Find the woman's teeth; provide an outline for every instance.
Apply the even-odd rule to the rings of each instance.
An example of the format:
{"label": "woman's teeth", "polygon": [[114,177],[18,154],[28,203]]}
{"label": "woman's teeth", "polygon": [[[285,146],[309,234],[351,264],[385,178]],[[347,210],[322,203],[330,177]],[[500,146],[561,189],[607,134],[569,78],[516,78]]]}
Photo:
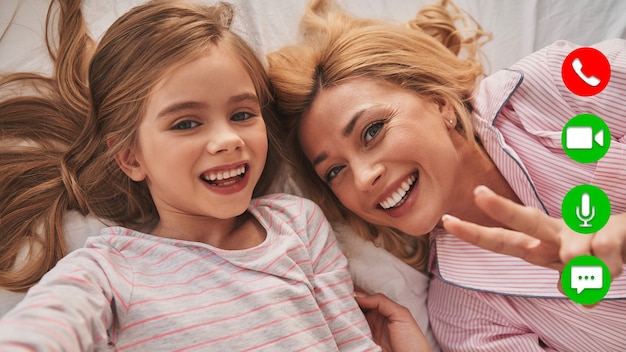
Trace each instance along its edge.
{"label": "woman's teeth", "polygon": [[412,186],[414,185],[417,178],[413,173],[402,183],[398,190],[397,190],[388,198],[379,204],[379,206],[386,210],[401,205]]}

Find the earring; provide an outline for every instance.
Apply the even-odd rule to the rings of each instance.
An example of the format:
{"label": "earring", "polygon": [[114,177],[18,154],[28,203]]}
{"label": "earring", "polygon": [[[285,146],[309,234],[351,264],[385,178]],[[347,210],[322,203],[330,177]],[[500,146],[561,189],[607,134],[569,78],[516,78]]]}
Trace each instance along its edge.
{"label": "earring", "polygon": [[448,121],[450,124],[453,124],[454,121],[451,119]]}

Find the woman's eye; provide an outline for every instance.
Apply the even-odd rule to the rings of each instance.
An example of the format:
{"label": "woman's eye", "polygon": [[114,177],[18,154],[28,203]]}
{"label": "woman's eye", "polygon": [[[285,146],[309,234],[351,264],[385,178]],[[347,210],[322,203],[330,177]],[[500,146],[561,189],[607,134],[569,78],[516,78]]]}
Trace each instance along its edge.
{"label": "woman's eye", "polygon": [[241,112],[234,114],[231,118],[231,120],[236,121],[243,121],[255,116],[251,113],[247,112]]}
{"label": "woman's eye", "polygon": [[183,120],[185,121],[181,121],[175,124],[173,127],[174,130],[184,130],[191,129],[198,126],[200,124],[196,122],[189,120]]}
{"label": "woman's eye", "polygon": [[331,182],[343,168],[343,166],[335,166],[328,170],[328,172],[326,173],[324,178],[327,183]]}
{"label": "woman's eye", "polygon": [[371,124],[365,129],[363,136],[363,140],[367,143],[371,141],[372,139],[376,137],[381,130],[384,124],[384,122],[383,121],[379,121]]}

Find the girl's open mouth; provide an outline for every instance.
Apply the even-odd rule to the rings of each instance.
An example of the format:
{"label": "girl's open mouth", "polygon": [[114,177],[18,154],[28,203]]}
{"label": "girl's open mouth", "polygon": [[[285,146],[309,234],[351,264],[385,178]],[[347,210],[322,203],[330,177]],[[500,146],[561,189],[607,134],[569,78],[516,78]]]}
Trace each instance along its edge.
{"label": "girl's open mouth", "polygon": [[202,174],[200,178],[206,183],[212,186],[221,187],[229,186],[234,184],[238,182],[243,179],[248,168],[246,165],[244,165],[239,167],[228,170],[213,172]]}

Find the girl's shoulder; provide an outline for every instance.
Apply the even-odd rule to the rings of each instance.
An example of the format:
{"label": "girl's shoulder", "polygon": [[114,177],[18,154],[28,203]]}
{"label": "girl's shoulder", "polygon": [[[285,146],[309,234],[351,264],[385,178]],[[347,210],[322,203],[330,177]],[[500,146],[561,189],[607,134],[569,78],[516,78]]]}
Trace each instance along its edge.
{"label": "girl's shoulder", "polygon": [[273,193],[252,199],[250,208],[263,207],[267,207],[271,209],[282,211],[289,211],[295,209],[314,209],[319,207],[314,202],[309,199],[296,195],[284,193]]}
{"label": "girl's shoulder", "polygon": [[101,229],[98,236],[92,236],[86,239],[83,249],[90,250],[102,250],[122,253],[133,252],[140,247],[152,246],[154,242],[170,242],[169,239],[159,237],[146,233],[120,226],[109,226]]}
{"label": "girl's shoulder", "polygon": [[261,217],[267,219],[274,219],[289,223],[291,227],[305,227],[309,226],[313,223],[318,223],[325,220],[323,213],[317,204],[309,199],[295,195],[283,193],[275,193],[255,198],[251,201],[251,205],[248,209],[253,213],[257,214]]}

